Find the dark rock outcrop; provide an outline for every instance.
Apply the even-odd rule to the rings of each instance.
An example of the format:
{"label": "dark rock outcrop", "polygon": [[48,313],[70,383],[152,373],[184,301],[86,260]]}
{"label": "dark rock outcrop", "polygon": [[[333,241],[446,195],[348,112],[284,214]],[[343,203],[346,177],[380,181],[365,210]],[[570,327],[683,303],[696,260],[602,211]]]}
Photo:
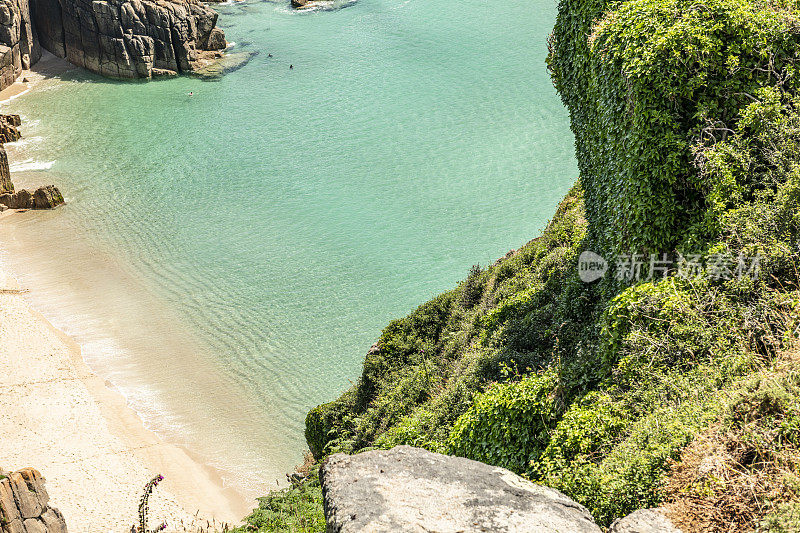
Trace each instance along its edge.
{"label": "dark rock outcrop", "polygon": [[37,470],[30,468],[26,468],[9,474],[0,470],[0,533],[68,533],[64,518],[58,510],[49,506],[49,496],[44,486],[44,480]]}
{"label": "dark rock outcrop", "polygon": [[20,124],[20,120],[19,115],[0,115],[0,195],[7,193],[13,194],[15,191],[14,186],[11,180],[9,164],[6,150],[3,144],[7,142],[17,141],[21,136],[17,128]]}
{"label": "dark rock outcrop", "polygon": [[20,139],[21,135],[18,128],[21,124],[21,120],[19,115],[0,115],[0,143],[14,142]]}
{"label": "dark rock outcrop", "polygon": [[601,532],[586,509],[556,490],[530,483],[510,471],[463,458],[447,456],[408,446],[399,446],[389,450],[376,450],[350,456],[343,454],[332,455],[323,463],[320,472],[328,531],[333,533],[364,532],[458,531],[463,532],[550,532],[597,533]]}
{"label": "dark rock outcrop", "polygon": [[615,520],[611,525],[609,529],[609,533],[681,533],[681,530],[674,526],[661,509],[655,508],[653,509],[640,509],[622,518]]}
{"label": "dark rock outcrop", "polygon": [[11,209],[29,209],[33,208],[33,194],[25,188],[14,193],[10,193],[0,194],[0,203]]}
{"label": "dark rock outcrop", "polygon": [[32,192],[26,189],[22,189],[14,193],[10,193],[0,194],[0,203],[11,209],[48,209],[56,207],[65,203],[62,195],[58,189],[52,185],[48,185],[40,187]]}
{"label": "dark rock outcrop", "polygon": [[211,50],[210,45],[217,46],[225,40],[222,30],[215,28],[217,13],[196,0],[32,0],[33,16],[42,46],[54,54],[89,70],[106,76],[118,78],[147,78],[159,75],[194,71],[203,66],[204,51]]}
{"label": "dark rock outcrop", "polygon": [[49,185],[38,188],[33,194],[33,209],[48,209],[56,207],[65,203],[62,195],[56,187],[52,185]]}
{"label": "dark rock outcrop", "polygon": [[41,58],[41,49],[33,23],[29,4],[29,0],[0,0],[0,91],[12,84],[21,73],[23,69],[28,69]]}
{"label": "dark rock outcrop", "polygon": [[8,158],[4,143],[18,140],[21,136],[18,127],[21,123],[19,115],[0,115],[0,206],[13,209],[46,209],[55,207],[64,203],[63,197],[58,189],[52,185],[43,186],[32,192],[24,189],[16,191],[11,179]]}
{"label": "dark rock outcrop", "polygon": [[20,119],[19,115],[0,115],[0,194],[9,193],[13,194],[15,190],[11,178],[7,154],[3,144],[7,142],[12,142],[18,140],[21,136],[17,128],[20,124]]}
{"label": "dark rock outcrop", "polygon": [[206,48],[208,50],[214,51],[223,50],[227,47],[227,43],[225,38],[224,33],[221,29],[217,28],[213,28],[211,31]]}
{"label": "dark rock outcrop", "polygon": [[11,180],[8,159],[6,151],[4,146],[0,145],[0,195],[7,194],[7,193],[12,194],[15,192],[14,186]]}

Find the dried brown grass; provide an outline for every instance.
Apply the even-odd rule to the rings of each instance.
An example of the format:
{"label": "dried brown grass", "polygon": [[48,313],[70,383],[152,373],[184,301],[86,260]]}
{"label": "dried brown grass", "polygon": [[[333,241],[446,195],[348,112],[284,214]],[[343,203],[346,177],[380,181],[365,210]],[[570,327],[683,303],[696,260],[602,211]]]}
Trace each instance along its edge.
{"label": "dried brown grass", "polygon": [[[781,414],[763,403],[755,403],[749,413],[738,413],[741,423],[718,422],[696,438],[682,453],[680,459],[673,463],[664,492],[667,512],[673,523],[685,532],[716,533],[734,533],[769,530],[763,520],[779,510],[782,504],[800,501],[800,448],[779,437],[778,426]],[[759,382],[761,389],[785,383],[786,376],[800,371],[800,352],[793,351],[781,356],[772,371],[761,374]],[[741,407],[742,394],[735,391],[731,395],[731,407],[735,404]],[[788,531],[800,531],[800,516],[795,529],[790,523]],[[787,531],[785,524],[781,531]]]}

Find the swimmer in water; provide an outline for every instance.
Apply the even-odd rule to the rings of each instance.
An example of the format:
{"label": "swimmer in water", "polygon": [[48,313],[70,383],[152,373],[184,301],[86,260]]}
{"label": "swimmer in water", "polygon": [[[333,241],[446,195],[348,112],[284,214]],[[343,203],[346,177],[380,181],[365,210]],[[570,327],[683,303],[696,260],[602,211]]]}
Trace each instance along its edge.
{"label": "swimmer in water", "polygon": [[291,63],[289,69],[292,70],[293,69],[293,65]]}
{"label": "swimmer in water", "polygon": [[193,96],[193,92],[190,91],[188,94],[188,96]]}
{"label": "swimmer in water", "polygon": [[274,56],[270,53],[269,52],[267,57],[269,58],[271,58]]}

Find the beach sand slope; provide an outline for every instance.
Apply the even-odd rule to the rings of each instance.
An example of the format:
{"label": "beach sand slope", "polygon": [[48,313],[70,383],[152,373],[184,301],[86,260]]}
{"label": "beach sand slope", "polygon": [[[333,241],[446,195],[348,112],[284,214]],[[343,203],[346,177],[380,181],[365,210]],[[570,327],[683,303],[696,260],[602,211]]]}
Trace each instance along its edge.
{"label": "beach sand slope", "polygon": [[117,392],[108,388],[83,362],[78,345],[51,325],[29,305],[14,278],[3,272],[0,265],[0,466],[9,471],[32,465],[45,476],[52,505],[63,512],[71,533],[116,531],[127,532],[136,521],[138,504],[143,485],[157,473],[166,477],[151,499],[151,528],[164,519],[169,523],[169,530],[193,530],[214,521],[239,522],[249,506],[233,492],[222,488],[221,480],[211,470],[196,462],[182,448],[163,442],[146,428]]}

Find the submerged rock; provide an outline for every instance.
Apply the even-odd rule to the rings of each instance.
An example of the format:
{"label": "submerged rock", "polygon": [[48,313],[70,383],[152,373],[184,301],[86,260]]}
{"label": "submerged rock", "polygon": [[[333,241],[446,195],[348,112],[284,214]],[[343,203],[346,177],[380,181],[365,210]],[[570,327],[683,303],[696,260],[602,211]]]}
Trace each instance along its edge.
{"label": "submerged rock", "polygon": [[209,80],[215,80],[221,77],[223,74],[235,71],[247,64],[251,59],[258,54],[255,51],[251,52],[227,53],[221,56],[211,56],[208,60],[206,65],[194,72],[194,75]]}
{"label": "submerged rock", "polygon": [[320,472],[328,532],[403,532],[407,531],[468,532],[488,531],[497,532],[542,532],[601,533],[600,529],[585,508],[556,490],[534,484],[507,470],[464,458],[443,455],[408,446],[398,446],[389,450],[374,450],[350,456],[343,454],[332,455],[323,463]]}

